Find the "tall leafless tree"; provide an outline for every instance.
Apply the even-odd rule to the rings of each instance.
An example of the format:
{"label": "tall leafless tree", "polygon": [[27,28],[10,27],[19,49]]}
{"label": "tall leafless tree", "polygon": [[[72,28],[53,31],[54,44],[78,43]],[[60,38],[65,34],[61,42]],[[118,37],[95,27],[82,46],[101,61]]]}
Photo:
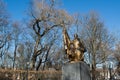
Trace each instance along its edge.
{"label": "tall leafless tree", "polygon": [[[35,67],[35,64],[37,60],[37,57],[40,55],[42,55],[42,53],[47,52],[45,51],[50,49],[47,47],[46,48],[46,44],[50,42],[48,41],[52,41],[50,40],[52,39],[54,42],[54,38],[50,37],[52,38],[50,39],[45,42],[45,40],[43,43],[42,39],[46,40],[45,39],[50,35],[48,34],[53,34],[54,32],[53,28],[54,29],[58,29],[56,28],[64,25],[62,24],[65,24],[67,21],[66,16],[70,21],[69,17],[70,19],[70,16],[65,14],[68,14],[63,10],[57,10],[55,7],[55,2],[52,0],[44,1],[40,2],[42,1],[37,1],[33,0],[32,9],[31,7],[30,15],[32,19],[31,20],[31,25],[35,33],[36,37],[34,48],[34,52],[32,56],[32,69],[36,68]],[[39,65],[41,64],[42,60],[43,59],[39,58]],[[50,43],[49,45],[47,45],[48,46],[51,45]]]}
{"label": "tall leafless tree", "polygon": [[83,40],[88,52],[91,56],[92,62],[91,61],[92,65],[92,78],[93,76],[92,80],[95,80],[96,65],[99,64],[104,63],[106,60],[109,54],[108,53],[111,48],[112,48],[114,40],[113,36],[107,32],[107,29],[105,27],[103,22],[101,22],[97,14],[93,12],[93,14],[92,12],[89,16],[85,17],[84,18],[82,22],[82,27],[83,25],[81,33],[81,37]]}
{"label": "tall leafless tree", "polygon": [[115,50],[113,56],[114,54],[115,61],[116,59],[117,65],[116,74],[120,75],[120,41],[118,41],[115,46]]}
{"label": "tall leafless tree", "polygon": [[[10,34],[9,31],[8,27],[9,21],[9,15],[6,9],[6,7],[5,3],[1,0],[0,1],[0,57],[2,61],[1,61],[4,65],[5,57],[6,53],[7,54],[9,47]],[[4,55],[4,59],[3,57]]]}
{"label": "tall leafless tree", "polygon": [[14,42],[14,51],[13,64],[13,70],[15,67],[16,57],[17,53],[17,49],[19,42],[19,36],[21,32],[20,33],[21,29],[20,28],[21,26],[19,22],[13,22],[12,27],[13,27],[12,30],[12,38]]}

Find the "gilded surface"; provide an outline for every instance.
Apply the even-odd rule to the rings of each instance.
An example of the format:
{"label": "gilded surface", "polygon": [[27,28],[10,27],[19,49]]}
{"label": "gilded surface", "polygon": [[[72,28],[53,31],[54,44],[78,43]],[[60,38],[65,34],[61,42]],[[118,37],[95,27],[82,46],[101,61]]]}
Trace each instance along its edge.
{"label": "gilded surface", "polygon": [[76,61],[74,62],[79,61],[83,61],[84,59],[84,53],[86,50],[84,46],[82,41],[79,39],[77,34],[74,35],[74,40],[70,40],[69,36],[66,29],[64,27],[63,32],[63,36],[64,40],[63,38],[64,42],[64,45],[65,51],[67,55],[67,56],[71,62],[72,62]]}

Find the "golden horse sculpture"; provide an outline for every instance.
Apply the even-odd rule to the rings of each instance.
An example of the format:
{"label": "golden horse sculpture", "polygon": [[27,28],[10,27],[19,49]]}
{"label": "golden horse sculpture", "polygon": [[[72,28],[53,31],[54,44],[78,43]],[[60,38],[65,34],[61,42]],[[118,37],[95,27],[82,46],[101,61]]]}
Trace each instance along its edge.
{"label": "golden horse sculpture", "polygon": [[69,57],[70,62],[83,61],[84,59],[84,52],[86,52],[86,49],[83,44],[78,37],[78,36],[76,33],[74,36],[74,40],[70,40],[70,38],[68,34],[66,29],[64,27],[63,31],[63,35],[64,45],[65,51],[67,55],[68,59]]}

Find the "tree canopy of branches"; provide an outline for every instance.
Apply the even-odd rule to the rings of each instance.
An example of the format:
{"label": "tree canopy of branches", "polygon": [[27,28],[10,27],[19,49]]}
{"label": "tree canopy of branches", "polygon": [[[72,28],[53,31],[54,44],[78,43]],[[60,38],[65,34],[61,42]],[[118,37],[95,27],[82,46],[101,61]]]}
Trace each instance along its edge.
{"label": "tree canopy of branches", "polygon": [[[31,19],[32,17],[31,21],[30,25],[31,25],[33,30],[34,30],[36,36],[35,41],[34,52],[32,56],[32,66],[33,70],[35,68],[35,64],[37,60],[37,57],[40,56],[42,56],[39,59],[38,65],[36,69],[37,71],[42,62],[43,59],[44,61],[43,57],[48,54],[49,50],[51,47],[55,42],[54,42],[57,37],[56,34],[58,33],[55,33],[56,30],[59,31],[58,28],[58,27],[62,26],[60,27],[65,27],[62,25],[69,25],[70,23],[71,17],[63,10],[59,10],[55,8],[55,1],[51,0],[47,0],[49,1],[33,1],[32,7],[30,13]],[[49,38],[49,40],[45,40],[47,39]]]}
{"label": "tree canopy of branches", "polygon": [[8,23],[8,14],[6,10],[4,2],[1,0],[0,1],[0,50],[5,44],[5,39],[6,41],[5,37],[3,39],[4,34],[5,35],[4,30],[5,32],[5,27],[7,27]]}
{"label": "tree canopy of branches", "polygon": [[1,0],[0,1],[0,56],[2,64],[4,64],[6,55],[8,52],[9,45],[10,35],[8,27],[9,21],[9,15],[6,9],[6,7],[5,3]]}
{"label": "tree canopy of branches", "polygon": [[89,58],[91,54],[92,63],[91,61],[92,65],[93,72],[92,76],[93,74],[93,79],[91,80],[95,80],[95,75],[94,77],[95,73],[96,65],[99,64],[104,63],[108,57],[109,54],[111,54],[107,52],[110,52],[108,51],[112,49],[114,40],[113,36],[107,32],[107,30],[104,25],[104,23],[100,21],[99,17],[94,12],[92,13],[88,16],[83,19],[82,26],[83,26],[82,29],[81,33],[81,37],[84,41],[86,47],[89,54]]}

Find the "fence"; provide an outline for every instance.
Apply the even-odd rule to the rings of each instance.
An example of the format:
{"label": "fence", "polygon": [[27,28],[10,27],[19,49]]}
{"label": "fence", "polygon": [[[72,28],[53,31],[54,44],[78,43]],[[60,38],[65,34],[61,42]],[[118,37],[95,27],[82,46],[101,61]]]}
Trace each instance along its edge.
{"label": "fence", "polygon": [[0,80],[61,80],[62,71],[61,73],[61,71],[54,71],[56,70],[52,71],[54,70],[40,71],[34,71],[20,70],[2,70],[4,69],[0,70]]}

